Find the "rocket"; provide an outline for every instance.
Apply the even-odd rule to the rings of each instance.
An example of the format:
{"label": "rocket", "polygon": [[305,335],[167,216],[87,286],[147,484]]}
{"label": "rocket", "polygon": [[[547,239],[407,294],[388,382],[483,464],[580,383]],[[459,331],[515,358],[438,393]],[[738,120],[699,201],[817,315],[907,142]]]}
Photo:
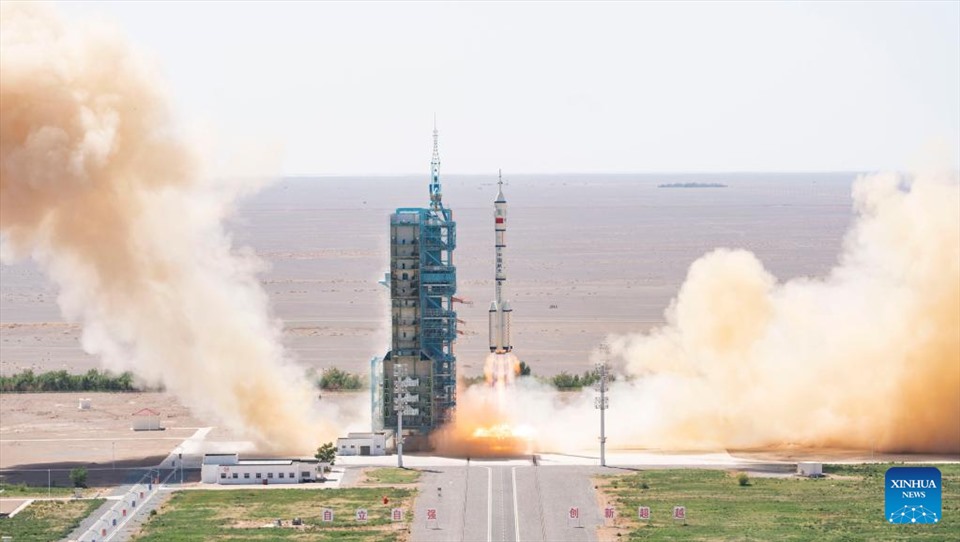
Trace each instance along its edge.
{"label": "rocket", "polygon": [[502,170],[498,175],[498,194],[494,203],[495,259],[495,298],[491,304],[489,311],[489,343],[490,351],[497,354],[511,353],[510,328],[512,310],[508,301],[504,301],[504,289],[506,278],[504,256],[506,245],[505,241],[507,218],[507,205],[502,188]]}

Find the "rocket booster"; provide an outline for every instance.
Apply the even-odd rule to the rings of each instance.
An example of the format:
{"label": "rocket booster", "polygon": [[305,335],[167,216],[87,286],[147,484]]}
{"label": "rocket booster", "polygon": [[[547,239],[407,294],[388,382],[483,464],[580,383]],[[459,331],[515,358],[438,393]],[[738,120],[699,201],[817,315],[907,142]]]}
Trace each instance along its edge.
{"label": "rocket booster", "polygon": [[504,301],[504,289],[506,278],[504,256],[507,213],[507,204],[502,189],[502,172],[498,180],[498,194],[494,203],[495,209],[494,215],[495,237],[495,298],[489,309],[489,344],[491,352],[501,354],[510,352],[512,348],[510,337],[510,329],[512,310],[508,301]]}

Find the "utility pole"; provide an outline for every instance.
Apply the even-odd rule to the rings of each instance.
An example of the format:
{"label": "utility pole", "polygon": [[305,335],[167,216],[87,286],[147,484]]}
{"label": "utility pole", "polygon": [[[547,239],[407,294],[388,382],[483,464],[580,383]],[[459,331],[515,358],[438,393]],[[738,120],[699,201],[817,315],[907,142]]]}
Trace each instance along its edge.
{"label": "utility pole", "polygon": [[419,396],[408,394],[405,388],[418,385],[418,380],[411,379],[407,378],[406,367],[396,362],[394,368],[394,395],[393,408],[397,415],[397,429],[396,442],[398,454],[398,467],[403,469],[403,415],[416,415],[419,409],[413,409],[408,407],[409,403],[416,402]]}
{"label": "utility pole", "polygon": [[607,362],[609,354],[609,348],[605,343],[600,345],[600,359],[595,366],[599,376],[599,382],[594,388],[600,393],[595,399],[595,408],[600,410],[600,465],[606,467],[605,452],[605,410],[609,408],[609,400],[606,395],[607,387]]}

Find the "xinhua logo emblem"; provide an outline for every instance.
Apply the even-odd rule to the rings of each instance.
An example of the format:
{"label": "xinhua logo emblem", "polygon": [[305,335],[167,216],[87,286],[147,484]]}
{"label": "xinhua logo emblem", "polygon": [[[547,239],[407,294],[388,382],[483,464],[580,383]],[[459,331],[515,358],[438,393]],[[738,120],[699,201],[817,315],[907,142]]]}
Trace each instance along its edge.
{"label": "xinhua logo emblem", "polygon": [[942,510],[941,491],[941,472],[936,467],[892,467],[887,470],[885,478],[885,518],[888,523],[901,524],[934,524],[940,522]]}

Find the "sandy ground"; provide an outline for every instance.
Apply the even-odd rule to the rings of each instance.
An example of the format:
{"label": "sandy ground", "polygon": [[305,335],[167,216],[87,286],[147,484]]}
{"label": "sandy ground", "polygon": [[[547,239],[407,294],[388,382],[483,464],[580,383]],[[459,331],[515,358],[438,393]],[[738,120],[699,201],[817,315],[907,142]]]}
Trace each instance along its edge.
{"label": "sandy ground", "polygon": [[[779,279],[823,275],[836,260],[851,214],[850,186],[853,174],[730,174],[704,177],[668,175],[594,176],[561,175],[508,178],[507,291],[514,307],[514,352],[541,375],[589,368],[588,354],[609,334],[641,332],[663,321],[663,313],[695,258],[716,247],[750,248]],[[390,339],[387,319],[388,291],[376,283],[388,268],[388,218],[394,207],[423,205],[427,199],[426,177],[369,179],[285,179],[244,203],[228,226],[238,246],[252,246],[271,268],[260,277],[278,315],[286,324],[285,341],[292,354],[311,367],[337,366],[356,372],[368,372],[370,357],[383,354]],[[56,304],[57,291],[30,262],[0,266],[0,373],[9,374],[26,368],[80,372],[97,366],[97,360],[80,348],[81,327],[63,322]],[[456,346],[461,375],[479,375],[487,350],[486,311],[493,294],[492,200],[496,192],[493,177],[445,177],[444,197],[458,223],[457,252],[459,295],[474,303],[459,306],[462,334]],[[657,184],[690,181],[726,182],[728,189],[659,189]]]}
{"label": "sandy ground", "polygon": [[22,505],[30,499],[0,499],[0,516],[9,515],[16,510]]}
{"label": "sandy ground", "polygon": [[[69,486],[69,470],[81,465],[89,469],[91,485],[123,483],[142,475],[143,470],[163,463],[168,469],[172,453],[181,445],[186,445],[187,468],[197,467],[203,453],[240,452],[251,458],[260,455],[243,437],[222,428],[210,428],[208,423],[195,417],[170,394],[152,392],[148,393],[78,393],[0,394],[0,467],[4,481],[15,483],[23,481],[38,485],[47,485],[49,472],[53,485]],[[161,413],[162,431],[135,431],[131,429],[133,413],[147,407]],[[347,405],[356,399],[356,394],[326,393],[324,400]],[[91,398],[91,409],[80,411],[78,407],[80,397]],[[189,481],[197,477],[196,473],[188,473]],[[197,444],[184,443],[189,438]]]}
{"label": "sandy ground", "polygon": [[[158,393],[102,393],[84,394],[51,393],[47,394],[0,394],[0,411],[2,418],[0,425],[0,469],[63,468],[82,465],[92,468],[123,468],[155,464],[185,439],[194,433],[201,424],[170,395]],[[160,412],[163,431],[135,431],[131,430],[132,414],[144,408],[150,408]],[[78,410],[79,397],[89,397],[92,402],[91,410]]]}

